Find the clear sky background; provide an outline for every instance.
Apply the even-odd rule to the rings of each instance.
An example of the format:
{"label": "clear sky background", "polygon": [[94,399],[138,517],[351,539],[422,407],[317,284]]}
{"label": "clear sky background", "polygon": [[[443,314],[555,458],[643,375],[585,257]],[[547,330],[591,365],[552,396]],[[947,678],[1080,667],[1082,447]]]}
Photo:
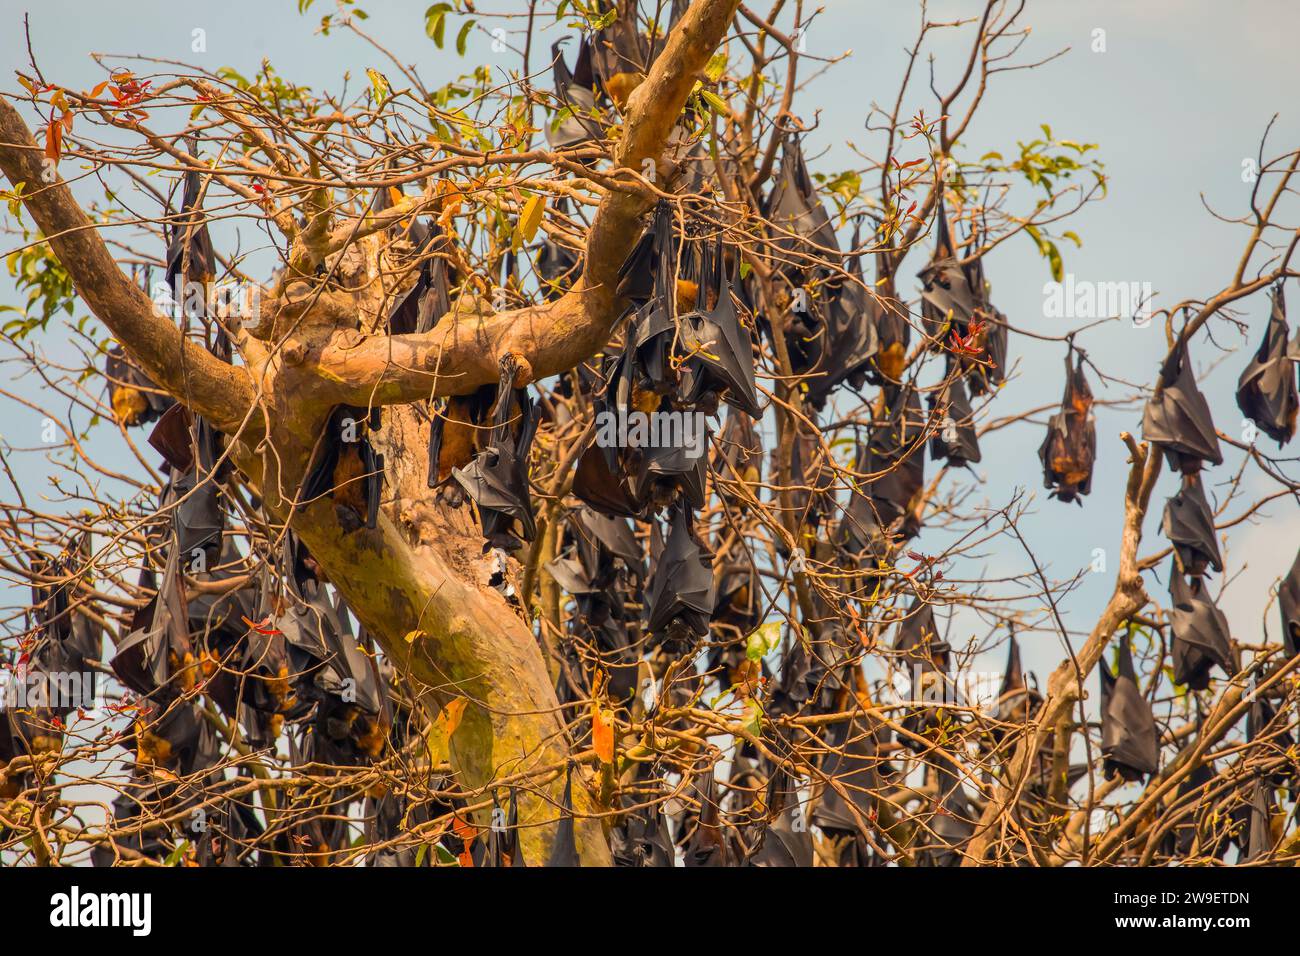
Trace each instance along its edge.
{"label": "clear sky background", "polygon": [[[1278,0],[1231,4],[1207,0],[1091,0],[1031,0],[1022,21],[1034,27],[1022,57],[1035,60],[1069,46],[1064,57],[1036,71],[997,76],[966,141],[968,159],[1033,138],[1044,121],[1062,138],[1098,143],[1110,177],[1109,196],[1071,220],[1083,247],[1063,246],[1066,270],[1082,280],[1149,282],[1160,305],[1211,295],[1231,277],[1247,231],[1214,220],[1202,203],[1234,217],[1245,211],[1250,189],[1240,174],[1273,113],[1281,112],[1269,141],[1272,155],[1300,145],[1295,38],[1300,35],[1300,3]],[[284,77],[315,88],[338,88],[349,70],[354,89],[368,66],[389,69],[375,51],[350,34],[314,35],[320,15],[332,9],[321,0],[303,17],[292,0],[107,4],[49,0],[30,6],[33,46],[47,78],[86,89],[104,77],[88,53],[139,54],[252,73],[266,56]],[[1140,428],[1140,411],[1098,411],[1099,460],[1092,492],[1081,508],[1047,500],[1036,451],[1043,434],[1042,420],[997,433],[984,442],[981,495],[999,507],[1019,485],[1037,498],[1021,530],[1056,579],[1088,566],[1095,548],[1107,549],[1109,573],[1089,576],[1061,607],[1070,629],[1087,632],[1109,593],[1118,552],[1125,451],[1117,434]],[[836,171],[856,165],[847,144],[879,150],[862,128],[869,103],[891,104],[919,16],[917,5],[903,0],[829,0],[806,37],[810,54],[853,53],[795,101],[803,120],[820,122],[805,146],[817,169]],[[1227,535],[1221,604],[1240,640],[1258,641],[1268,589],[1292,562],[1300,535],[1300,508],[1285,499]],[[440,85],[479,62],[518,64],[490,50],[490,36],[475,33],[466,59],[436,49],[423,32],[424,2],[371,2],[366,29],[419,71],[428,86]],[[996,303],[1016,326],[1062,335],[1069,323],[1042,314],[1047,267],[1027,238],[1018,238],[991,253],[986,267]],[[1063,346],[1012,338],[1011,354],[1017,372],[994,405],[993,415],[1060,401]],[[1114,323],[1079,339],[1094,360],[1113,376],[1149,384],[1165,349],[1161,330]],[[1220,343],[1237,349],[1201,381],[1221,429],[1236,435],[1242,419],[1232,398],[1237,376],[1264,328],[1269,306],[1263,293],[1243,303],[1242,316],[1250,325],[1248,343],[1226,326],[1217,332]],[[0,37],[0,65],[26,67],[21,3],[5,0]],[[40,425],[25,408],[0,411],[0,431],[14,445],[32,445]],[[1043,675],[1063,657],[1058,638],[1046,631],[1025,639],[1028,664]],[[992,579],[1027,570],[1025,558],[1002,541],[986,553],[982,568]],[[938,85],[943,89],[960,67],[966,39],[955,36],[936,46]],[[1144,553],[1162,546],[1157,527],[1164,499],[1176,489],[1176,477],[1164,474],[1155,496]],[[930,18],[945,21],[977,13],[978,2],[931,2]],[[923,253],[912,255],[900,275],[899,290],[911,296]],[[1192,350],[1199,371],[1206,372],[1220,356],[1199,336]],[[1225,446],[1226,464],[1209,472],[1209,487],[1233,474],[1241,456]],[[904,112],[936,110],[921,82]],[[44,477],[29,463],[20,474],[33,494]],[[193,29],[206,30],[207,53],[191,52]],[[936,551],[943,542],[923,531],[915,546]],[[15,302],[8,276],[0,276],[0,302]],[[1106,52],[1092,52],[1093,30],[1106,30]],[[1250,489],[1262,495],[1276,488],[1256,473]],[[484,11],[516,8],[507,0],[482,0]],[[1165,603],[1164,586],[1148,579],[1152,596]],[[1093,380],[1099,399],[1120,396]],[[565,32],[561,24],[543,35],[547,44]],[[17,88],[11,71],[4,72],[0,88]],[[1267,620],[1276,640],[1276,611]],[[144,74],[148,66],[118,61]]]}

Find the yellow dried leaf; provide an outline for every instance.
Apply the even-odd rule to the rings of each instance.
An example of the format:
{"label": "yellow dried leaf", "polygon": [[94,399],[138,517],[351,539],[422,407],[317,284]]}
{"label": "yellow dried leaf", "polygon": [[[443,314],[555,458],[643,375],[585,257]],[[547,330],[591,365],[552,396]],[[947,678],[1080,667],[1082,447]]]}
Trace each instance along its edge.
{"label": "yellow dried leaf", "polygon": [[528,199],[524,206],[516,225],[512,242],[512,249],[518,251],[524,244],[533,240],[541,223],[547,199],[541,194],[535,194]]}

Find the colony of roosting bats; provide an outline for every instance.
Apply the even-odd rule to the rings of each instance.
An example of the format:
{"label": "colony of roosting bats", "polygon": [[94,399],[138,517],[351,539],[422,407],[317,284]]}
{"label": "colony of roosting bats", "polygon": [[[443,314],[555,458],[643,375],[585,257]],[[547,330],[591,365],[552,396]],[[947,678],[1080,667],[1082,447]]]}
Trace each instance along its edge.
{"label": "colony of roosting bats", "polygon": [[[682,163],[651,207],[617,277],[621,316],[599,352],[546,382],[519,384],[519,363],[506,355],[496,384],[418,405],[428,429],[427,500],[473,522],[499,570],[485,584],[537,633],[576,752],[587,755],[565,769],[558,827],[545,859],[526,859],[519,840],[518,785],[467,788],[425,742],[455,716],[428,714],[419,691],[354,621],[346,599],[295,532],[266,517],[216,425],[158,389],[117,344],[103,357],[109,407],[123,429],[145,429],[162,479],[138,547],[136,603],[110,623],[94,608],[91,531],[71,529],[60,547],[25,552],[34,582],[20,665],[25,675],[106,670],[130,755],[92,860],[239,865],[364,859],[370,865],[575,865],[573,790],[597,790],[613,861],[626,866],[733,866],[958,864],[995,792],[988,776],[1007,764],[1046,700],[1023,672],[1013,616],[996,619],[1007,646],[1006,672],[991,713],[949,691],[971,655],[945,637],[935,611],[964,598],[943,585],[942,558],[911,550],[937,512],[926,463],[953,472],[981,462],[979,410],[1014,391],[1011,321],[991,303],[982,226],[960,186],[934,186],[922,226],[931,254],[909,305],[887,255],[870,275],[858,217],[847,249],[807,166],[798,129],[774,129],[773,180],[745,217],[721,199],[749,170],[686,133],[712,122],[696,100],[679,121]],[[1224,462],[1210,407],[1198,387],[1187,337],[1176,336],[1142,414],[1141,436],[1181,479],[1159,526],[1169,544],[1168,603],[1160,621],[1124,620],[1095,682],[1100,749],[1060,747],[1050,734],[1031,746],[1016,835],[1005,839],[999,859],[1042,861],[1034,834],[1082,805],[1075,784],[1095,771],[1112,786],[1154,779],[1171,738],[1152,710],[1161,669],[1143,679],[1134,664],[1134,633],[1158,634],[1168,675],[1199,711],[1248,666],[1206,579],[1225,570],[1204,469]],[[396,280],[375,334],[424,335],[447,321],[458,299],[493,285],[513,301],[558,300],[583,274],[583,247],[568,230],[545,230],[537,245],[497,249],[498,281],[476,271],[454,218],[412,215],[385,228],[379,239]],[[1244,746],[1266,742],[1268,759],[1220,776],[1206,759],[1178,783],[1155,858],[1265,859],[1280,846],[1277,792],[1297,785],[1292,694],[1262,694],[1245,709]],[[556,44],[549,147],[581,171],[664,46],[625,16],[582,37],[572,70]],[[337,405],[317,439],[296,499],[301,507],[327,498],[347,535],[373,533],[387,500],[386,406]],[[1062,399],[1044,426],[1038,456],[1049,497],[1069,506],[1090,495],[1098,446],[1088,355],[1067,336]],[[1300,336],[1292,341],[1279,285],[1264,337],[1239,377],[1239,410],[1280,446],[1295,434]],[[37,704],[6,709],[0,735],[3,799],[29,794],[46,772],[37,757],[61,752],[76,708]],[[200,172],[191,169],[166,228],[165,279],[208,285],[222,272],[202,205]],[[702,455],[684,443],[600,442],[598,418],[697,414],[708,426]],[[1300,556],[1277,590],[1283,646],[1267,667],[1284,669],[1300,652]],[[222,362],[235,361],[228,322],[202,305],[178,318]],[[255,799],[267,754],[269,767],[316,782],[313,790]],[[871,660],[902,676],[902,703],[890,704],[864,668]],[[400,186],[382,186],[368,200],[377,213],[405,200]],[[581,204],[559,197],[550,212],[571,222]],[[201,805],[205,827],[185,829]]]}

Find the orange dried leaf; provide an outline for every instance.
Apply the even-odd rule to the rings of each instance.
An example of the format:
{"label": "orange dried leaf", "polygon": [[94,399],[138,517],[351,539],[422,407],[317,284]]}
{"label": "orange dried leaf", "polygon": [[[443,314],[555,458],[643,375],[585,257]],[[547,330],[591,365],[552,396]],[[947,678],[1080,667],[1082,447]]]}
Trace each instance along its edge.
{"label": "orange dried leaf", "polygon": [[614,760],[615,744],[615,738],[612,712],[601,709],[597,703],[593,702],[592,707],[592,724],[593,746],[598,757],[606,764],[612,764]]}
{"label": "orange dried leaf", "polygon": [[52,121],[46,126],[45,147],[45,155],[47,159],[57,163],[61,155],[63,129],[60,123],[56,121]]}
{"label": "orange dried leaf", "polygon": [[463,697],[459,697],[446,704],[437,721],[442,724],[442,729],[448,738],[454,733],[462,719],[468,700]]}

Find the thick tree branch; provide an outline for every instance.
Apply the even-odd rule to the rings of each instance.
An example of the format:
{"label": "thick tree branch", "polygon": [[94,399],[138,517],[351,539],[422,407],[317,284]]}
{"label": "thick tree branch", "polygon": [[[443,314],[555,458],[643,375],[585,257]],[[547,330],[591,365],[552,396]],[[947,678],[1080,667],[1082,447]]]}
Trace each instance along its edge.
{"label": "thick tree branch", "polygon": [[60,180],[46,186],[43,180],[43,154],[14,106],[0,96],[0,170],[15,188],[23,184],[22,201],[72,280],[78,294],[155,383],[227,431],[239,430],[254,402],[254,389],[246,370],[219,361],[195,342],[185,340],[173,322],[156,314],[150,298],[121,272],[98,230],[73,197],[69,188]]}
{"label": "thick tree branch", "polygon": [[[337,335],[321,347],[318,359],[321,375],[338,387],[338,401],[383,404],[410,402],[436,395],[465,394],[496,380],[501,356],[511,352],[527,361],[533,381],[556,373],[593,354],[605,344],[624,304],[615,295],[617,272],[640,232],[640,220],[652,201],[640,192],[609,190],[600,203],[588,237],[583,276],[575,288],[553,303],[483,316],[449,315],[428,333],[393,337],[375,336],[358,343]],[[696,0],[670,33],[665,48],[629,100],[624,133],[615,150],[615,166],[639,175],[646,159],[661,167],[663,150],[702,69],[726,34],[740,0]]]}

